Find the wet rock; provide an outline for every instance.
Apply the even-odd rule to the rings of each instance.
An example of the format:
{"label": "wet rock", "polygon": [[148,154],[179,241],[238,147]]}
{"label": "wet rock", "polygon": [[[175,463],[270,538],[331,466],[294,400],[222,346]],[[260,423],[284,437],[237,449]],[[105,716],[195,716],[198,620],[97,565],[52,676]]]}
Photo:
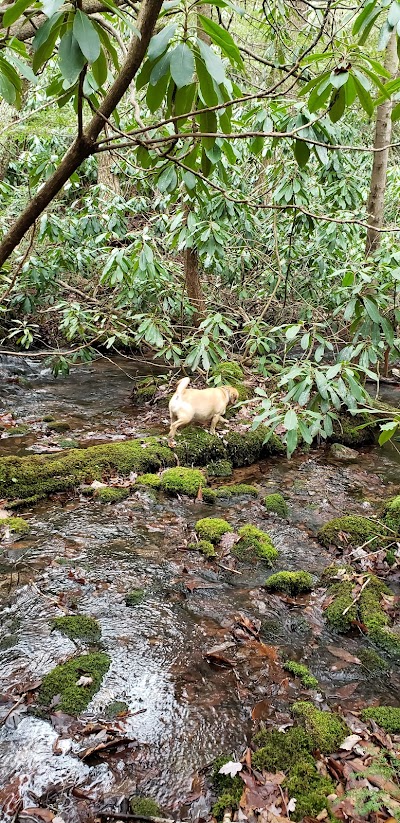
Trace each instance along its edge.
{"label": "wet rock", "polygon": [[332,458],[341,462],[352,462],[358,460],[359,454],[356,450],[344,445],[337,443],[333,443],[330,448],[329,454]]}

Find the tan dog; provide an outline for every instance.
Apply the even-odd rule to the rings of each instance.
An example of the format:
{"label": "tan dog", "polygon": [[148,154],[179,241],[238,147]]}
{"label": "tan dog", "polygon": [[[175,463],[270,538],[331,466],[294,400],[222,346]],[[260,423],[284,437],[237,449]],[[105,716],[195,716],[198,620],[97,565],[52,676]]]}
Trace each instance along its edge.
{"label": "tan dog", "polygon": [[192,422],[201,423],[211,422],[210,433],[214,435],[216,426],[219,421],[227,422],[223,416],[228,405],[237,402],[239,395],[237,389],[229,385],[217,388],[209,388],[201,390],[187,388],[190,382],[190,378],[183,378],[178,384],[176,391],[170,401],[169,406],[171,425],[168,437],[168,444],[174,445],[173,439],[178,428],[187,425]]}

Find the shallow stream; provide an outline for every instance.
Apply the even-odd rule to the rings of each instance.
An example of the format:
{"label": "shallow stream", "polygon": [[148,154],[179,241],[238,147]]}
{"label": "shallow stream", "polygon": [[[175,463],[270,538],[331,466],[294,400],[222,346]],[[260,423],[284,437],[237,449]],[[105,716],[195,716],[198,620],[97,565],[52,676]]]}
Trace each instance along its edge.
{"label": "shallow stream", "polygon": [[[90,811],[137,792],[154,796],[169,814],[196,819],[205,813],[208,800],[203,798],[202,770],[221,752],[240,756],[257,721],[288,724],[290,703],[307,693],[282,668],[278,661],[285,654],[306,663],[319,681],[319,700],[355,709],[373,701],[398,705],[400,682],[398,670],[376,677],[339,654],[355,655],[365,641],[361,635],[341,638],[326,631],[317,595],[293,600],[269,594],[262,587],[269,570],[260,563],[232,572],[187,549],[193,524],[200,516],[222,516],[236,527],[250,522],[268,531],[280,553],[276,569],[306,569],[317,577],[333,558],[313,537],[319,525],[344,513],[374,513],[379,502],[400,491],[400,463],[394,448],[363,447],[356,463],[335,463],[323,449],[291,459],[277,458],[235,472],[234,481],[257,483],[261,498],[220,501],[212,510],[206,504],[137,491],[119,505],[103,505],[79,494],[55,498],[23,513],[32,528],[27,537],[3,543],[0,561],[0,647],[1,675],[0,715],[7,716],[11,697],[27,692],[45,673],[77,651],[74,643],[51,629],[51,619],[73,609],[96,618],[102,627],[102,647],[113,662],[86,714],[90,721],[102,716],[110,701],[126,701],[130,714],[115,723],[132,742],[87,762],[78,756],[82,747],[56,711],[51,723],[31,714],[23,703],[3,723],[0,753],[0,802],[4,820],[12,820],[18,808],[52,804],[68,823],[90,819]],[[29,433],[0,439],[0,455],[30,453],[37,443],[51,447],[52,439],[41,420],[49,414],[70,424],[69,435],[82,445],[154,431],[154,424],[146,424],[147,406],[134,407],[128,397],[134,375],[148,371],[144,365],[119,358],[115,364],[104,360],[75,370],[68,379],[53,380],[49,370],[33,359],[2,358],[1,365],[0,415],[12,412],[18,422],[30,425]],[[267,514],[261,502],[264,493],[280,491],[291,506],[288,522]],[[244,618],[261,621],[260,641],[231,632]],[[229,643],[223,653],[232,665],[216,666],[206,660],[208,650]],[[132,588],[144,588],[144,600],[133,608],[125,605],[124,595]],[[164,431],[164,409],[155,430]]]}

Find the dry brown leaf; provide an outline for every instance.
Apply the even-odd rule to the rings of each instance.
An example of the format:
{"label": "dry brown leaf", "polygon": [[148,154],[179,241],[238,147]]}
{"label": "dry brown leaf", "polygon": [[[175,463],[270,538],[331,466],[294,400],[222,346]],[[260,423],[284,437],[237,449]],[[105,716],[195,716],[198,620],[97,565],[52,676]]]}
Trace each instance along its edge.
{"label": "dry brown leaf", "polygon": [[93,678],[89,676],[82,675],[76,682],[75,686],[81,686],[85,687],[90,686],[93,682]]}
{"label": "dry brown leaf", "polygon": [[356,657],[344,649],[340,647],[331,646],[327,646],[328,651],[335,657],[350,664],[361,665],[361,661]]}

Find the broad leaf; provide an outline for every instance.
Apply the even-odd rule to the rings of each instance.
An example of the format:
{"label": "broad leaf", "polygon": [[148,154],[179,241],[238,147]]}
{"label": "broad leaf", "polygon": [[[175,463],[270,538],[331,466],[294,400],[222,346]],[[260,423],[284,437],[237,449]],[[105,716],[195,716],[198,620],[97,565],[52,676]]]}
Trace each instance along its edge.
{"label": "broad leaf", "polygon": [[148,49],[147,56],[150,61],[154,61],[158,57],[164,52],[175,33],[178,24],[172,24],[167,26],[151,38]]}
{"label": "broad leaf", "polygon": [[85,14],[78,8],[74,16],[73,29],[73,33],[74,37],[77,42],[81,52],[86,58],[89,63],[95,62],[99,58],[101,48],[99,36],[88,16]]}
{"label": "broad leaf", "polygon": [[329,116],[332,122],[335,123],[341,118],[344,112],[346,100],[345,95],[345,90],[343,86],[337,90],[334,90],[331,100],[329,112]]}
{"label": "broad leaf", "polygon": [[23,13],[31,4],[30,0],[17,0],[14,4],[4,12],[2,23],[2,28],[7,28],[13,24]]}
{"label": "broad leaf", "polygon": [[230,34],[223,28],[211,19],[199,14],[198,18],[205,33],[209,35],[211,39],[221,50],[228,58],[232,64],[236,64],[240,69],[244,70],[244,64],[239,50]]}
{"label": "broad leaf", "polygon": [[194,55],[186,43],[180,43],[172,50],[170,60],[170,67],[171,75],[177,87],[180,88],[191,83],[195,69]]}
{"label": "broad leaf", "polygon": [[[197,43],[202,57],[208,72],[218,85],[223,84],[226,80],[226,73],[222,62],[220,59],[210,47],[210,46],[198,38]],[[209,79],[207,83],[211,83]]]}
{"label": "broad leaf", "polygon": [[107,79],[108,72],[107,60],[102,47],[98,58],[92,65],[92,70],[93,76],[97,83],[99,87],[103,86]]}
{"label": "broad leaf", "polygon": [[295,158],[299,166],[302,168],[307,164],[310,154],[310,150],[308,144],[303,141],[299,140],[295,140],[294,145],[294,150],[293,148]]}
{"label": "broad leaf", "polygon": [[62,75],[68,82],[71,86],[77,80],[82,69],[86,62],[86,60],[71,29],[70,28],[63,36],[60,42],[58,53],[58,57],[59,67]]}
{"label": "broad leaf", "polygon": [[47,20],[45,22],[38,30],[35,35],[32,42],[32,47],[34,51],[38,51],[40,47],[46,43],[52,30],[64,15],[64,12],[58,12]]}

